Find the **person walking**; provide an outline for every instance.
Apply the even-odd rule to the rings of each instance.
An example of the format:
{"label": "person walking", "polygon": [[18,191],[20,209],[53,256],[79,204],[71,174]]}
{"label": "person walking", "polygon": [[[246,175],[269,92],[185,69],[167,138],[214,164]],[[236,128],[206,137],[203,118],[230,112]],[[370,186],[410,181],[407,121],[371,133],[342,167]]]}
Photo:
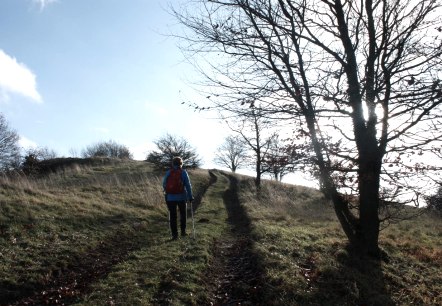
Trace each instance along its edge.
{"label": "person walking", "polygon": [[165,197],[169,212],[169,222],[173,240],[178,239],[177,212],[178,207],[180,214],[180,224],[181,236],[186,236],[187,206],[187,201],[193,201],[192,189],[190,179],[186,170],[182,169],[183,161],[180,157],[174,157],[172,161],[172,166],[166,173],[163,179],[163,188],[165,195]]}

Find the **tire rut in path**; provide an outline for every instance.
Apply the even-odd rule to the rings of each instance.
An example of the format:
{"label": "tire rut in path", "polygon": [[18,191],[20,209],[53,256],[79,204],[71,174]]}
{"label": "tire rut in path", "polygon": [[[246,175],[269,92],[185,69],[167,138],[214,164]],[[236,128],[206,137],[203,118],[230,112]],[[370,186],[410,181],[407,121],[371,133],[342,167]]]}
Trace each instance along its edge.
{"label": "tire rut in path", "polygon": [[253,242],[250,236],[251,232],[250,225],[250,221],[246,213],[240,204],[237,191],[237,179],[233,176],[228,176],[230,182],[229,189],[224,193],[223,200],[228,213],[228,221],[231,225],[231,230],[215,242],[213,249],[214,260],[211,264],[206,279],[211,295],[210,305],[262,305],[262,295],[264,287],[261,277],[262,274],[258,264],[258,260],[253,250]]}

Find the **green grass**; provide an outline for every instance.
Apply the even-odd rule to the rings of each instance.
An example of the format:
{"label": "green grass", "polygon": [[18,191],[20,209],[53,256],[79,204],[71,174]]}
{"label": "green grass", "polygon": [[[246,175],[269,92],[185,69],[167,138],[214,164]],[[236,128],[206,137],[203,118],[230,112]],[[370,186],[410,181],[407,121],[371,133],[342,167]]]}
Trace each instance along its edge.
{"label": "green grass", "polygon": [[[18,177],[0,177],[0,305],[21,301],[30,296],[38,304],[44,304],[62,294],[65,304],[86,305],[204,305],[213,301],[213,284],[208,277],[216,277],[222,267],[214,265],[218,262],[227,262],[214,257],[222,255],[216,247],[226,239],[232,244],[232,219],[226,210],[226,191],[229,187],[229,179],[221,173],[196,170],[190,172],[194,193],[200,201],[195,217],[196,239],[186,237],[177,241],[171,241],[161,183],[162,173],[156,173],[148,163],[131,161],[125,162],[107,162],[73,164],[54,173],[34,178]],[[356,257],[346,247],[346,240],[330,205],[317,190],[265,181],[259,197],[250,178],[238,176],[239,199],[250,223],[247,231],[252,243],[250,250],[259,270],[261,282],[258,295],[264,305],[431,305],[442,304],[441,260],[442,256],[442,223],[440,217],[423,214],[416,218],[391,225],[381,232],[380,243],[388,258],[382,262]],[[188,228],[191,233],[191,222],[189,218]]]}

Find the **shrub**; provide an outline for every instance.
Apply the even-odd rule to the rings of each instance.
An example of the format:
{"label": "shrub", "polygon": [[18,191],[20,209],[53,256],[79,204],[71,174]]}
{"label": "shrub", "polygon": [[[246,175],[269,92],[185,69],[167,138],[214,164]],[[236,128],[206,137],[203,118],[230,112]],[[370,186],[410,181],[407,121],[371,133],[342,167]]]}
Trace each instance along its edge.
{"label": "shrub", "polygon": [[437,212],[442,214],[442,186],[438,188],[437,192],[433,195],[426,198],[427,206],[428,209],[430,210],[437,211]]}
{"label": "shrub", "polygon": [[110,141],[97,143],[87,147],[83,152],[82,155],[84,158],[99,157],[117,158],[124,159],[132,159],[132,154],[129,149],[125,146],[117,143],[111,140]]}
{"label": "shrub", "polygon": [[35,174],[40,172],[41,168],[41,162],[48,160],[55,159],[57,154],[54,150],[51,150],[46,147],[41,147],[39,148],[32,148],[27,150],[24,160],[21,166],[22,171],[26,174]]}

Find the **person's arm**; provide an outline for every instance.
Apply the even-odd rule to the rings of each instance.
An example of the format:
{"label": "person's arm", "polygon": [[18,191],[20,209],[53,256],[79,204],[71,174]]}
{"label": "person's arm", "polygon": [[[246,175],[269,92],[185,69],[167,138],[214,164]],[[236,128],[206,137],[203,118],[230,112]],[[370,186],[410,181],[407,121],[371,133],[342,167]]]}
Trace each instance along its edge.
{"label": "person's arm", "polygon": [[166,185],[167,179],[170,174],[170,170],[167,170],[167,171],[164,177],[163,178],[162,184],[163,186],[163,192],[166,193]]}
{"label": "person's arm", "polygon": [[188,175],[187,171],[183,170],[183,181],[184,185],[187,195],[187,200],[192,201],[193,201],[194,198],[193,197],[192,188],[189,176]]}

